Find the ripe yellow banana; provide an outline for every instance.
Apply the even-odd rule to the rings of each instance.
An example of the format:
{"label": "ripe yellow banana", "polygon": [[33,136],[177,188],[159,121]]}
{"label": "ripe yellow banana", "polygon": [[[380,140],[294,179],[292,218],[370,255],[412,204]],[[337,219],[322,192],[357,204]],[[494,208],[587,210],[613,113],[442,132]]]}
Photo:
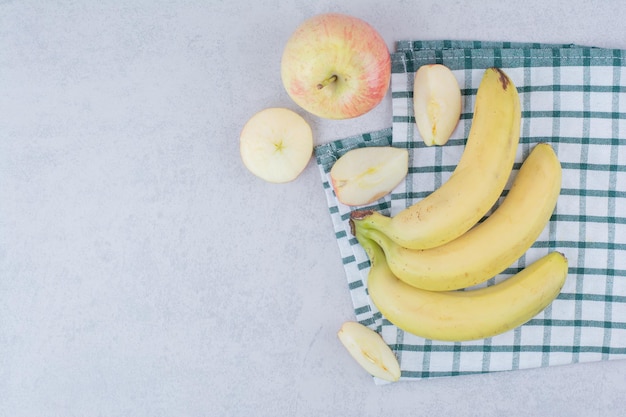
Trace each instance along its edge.
{"label": "ripe yellow banana", "polygon": [[419,202],[391,217],[386,216],[374,211],[355,211],[350,215],[354,221],[368,228],[379,230],[404,247],[415,249],[427,249],[446,243],[460,236],[477,223],[497,201],[507,182],[512,169],[519,141],[521,113],[518,93],[514,84],[502,70],[495,68],[489,68],[485,72],[478,89],[471,128],[462,157],[450,178],[439,188]]}
{"label": "ripe yellow banana", "polygon": [[485,220],[458,238],[448,243],[434,248],[422,250],[407,249],[399,245],[378,230],[371,230],[360,225],[355,225],[356,232],[374,241],[384,250],[387,263],[396,277],[413,286],[432,291],[444,291],[465,288],[481,283],[502,272],[529,249],[543,231],[553,212],[561,189],[562,172],[560,163],[551,146],[546,143],[537,144],[523,163],[508,194],[501,205]]}
{"label": "ripe yellow banana", "polygon": [[528,266],[517,274],[497,284],[477,290],[436,292],[419,289],[402,282],[393,275],[386,262],[384,252],[375,242],[359,234],[357,238],[368,254],[371,264],[367,283],[369,296],[385,318],[398,327],[408,332],[425,338],[444,341],[462,341],[480,339],[494,336],[513,329],[525,323],[542,311],[557,297],[566,279],[568,270],[568,262],[564,255],[559,252],[552,252]]}

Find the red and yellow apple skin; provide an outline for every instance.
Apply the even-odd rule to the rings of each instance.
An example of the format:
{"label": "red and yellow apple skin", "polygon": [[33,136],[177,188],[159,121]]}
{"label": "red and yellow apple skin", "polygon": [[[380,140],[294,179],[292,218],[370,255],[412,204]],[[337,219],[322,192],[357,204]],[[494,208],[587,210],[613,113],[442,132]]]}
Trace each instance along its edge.
{"label": "red and yellow apple skin", "polygon": [[317,116],[330,119],[346,119],[360,116],[368,112],[378,105],[385,96],[389,88],[391,71],[390,54],[385,42],[376,30],[366,22],[355,17],[334,13],[328,13],[315,16],[305,21],[297,28],[288,41],[283,52],[281,63],[281,75],[283,84],[288,94],[300,107]]}

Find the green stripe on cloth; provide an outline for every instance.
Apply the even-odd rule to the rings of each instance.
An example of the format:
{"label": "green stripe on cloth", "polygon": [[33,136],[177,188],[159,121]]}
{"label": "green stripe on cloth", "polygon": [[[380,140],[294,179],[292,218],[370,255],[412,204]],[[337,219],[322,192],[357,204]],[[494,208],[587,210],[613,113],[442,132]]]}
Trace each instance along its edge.
{"label": "green stripe on cloth", "polygon": [[426,41],[414,40],[402,40],[395,43],[395,48],[396,52],[409,51],[416,51],[433,50],[437,51],[447,49],[502,49],[511,49],[524,48],[522,49],[570,48],[577,47],[573,44],[552,44],[538,43],[510,42],[488,41],[445,40],[430,40]]}
{"label": "green stripe on cloth", "polygon": [[[392,56],[391,98],[393,111],[391,128],[352,137],[316,147],[316,156],[357,319],[380,333],[398,356],[404,380],[463,375],[626,358],[626,51],[579,46],[510,42],[444,41],[399,41]],[[369,262],[365,253],[350,233],[348,221],[351,208],[342,205],[336,200],[329,182],[328,173],[334,161],[348,149],[363,146],[394,146],[409,149],[410,167],[406,180],[391,193],[368,207],[392,215],[425,197],[448,179],[461,156],[471,125],[475,95],[484,70],[496,65],[504,69],[518,87],[522,108],[522,121],[520,143],[512,175],[516,174],[523,160],[537,143],[548,141],[554,148],[563,166],[563,188],[555,211],[548,226],[527,253],[503,272],[483,285],[491,285],[505,279],[549,251],[558,250],[568,257],[570,264],[568,279],[561,293],[549,307],[523,326],[493,338],[468,342],[452,343],[428,340],[401,331],[380,314],[367,295],[367,277]],[[439,62],[452,69],[460,85],[463,102],[462,117],[449,142],[444,147],[425,147],[416,128],[412,105],[414,73],[420,66]]]}

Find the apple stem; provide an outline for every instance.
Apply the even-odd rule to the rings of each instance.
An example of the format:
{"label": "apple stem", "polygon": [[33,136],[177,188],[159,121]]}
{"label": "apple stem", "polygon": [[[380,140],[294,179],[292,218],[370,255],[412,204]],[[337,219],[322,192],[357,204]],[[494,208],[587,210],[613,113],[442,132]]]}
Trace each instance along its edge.
{"label": "apple stem", "polygon": [[330,84],[335,82],[338,78],[337,75],[332,75],[332,76],[326,79],[317,85],[317,89],[320,90]]}

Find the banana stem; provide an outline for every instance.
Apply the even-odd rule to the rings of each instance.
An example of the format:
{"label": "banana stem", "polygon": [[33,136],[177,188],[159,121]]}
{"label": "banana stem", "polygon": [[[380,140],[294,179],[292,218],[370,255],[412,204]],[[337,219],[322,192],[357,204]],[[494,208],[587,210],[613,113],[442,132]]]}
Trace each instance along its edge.
{"label": "banana stem", "polygon": [[356,226],[355,221],[362,220],[373,214],[373,210],[356,210],[351,213],[351,215],[349,221],[350,228],[351,232],[352,235],[356,236]]}

